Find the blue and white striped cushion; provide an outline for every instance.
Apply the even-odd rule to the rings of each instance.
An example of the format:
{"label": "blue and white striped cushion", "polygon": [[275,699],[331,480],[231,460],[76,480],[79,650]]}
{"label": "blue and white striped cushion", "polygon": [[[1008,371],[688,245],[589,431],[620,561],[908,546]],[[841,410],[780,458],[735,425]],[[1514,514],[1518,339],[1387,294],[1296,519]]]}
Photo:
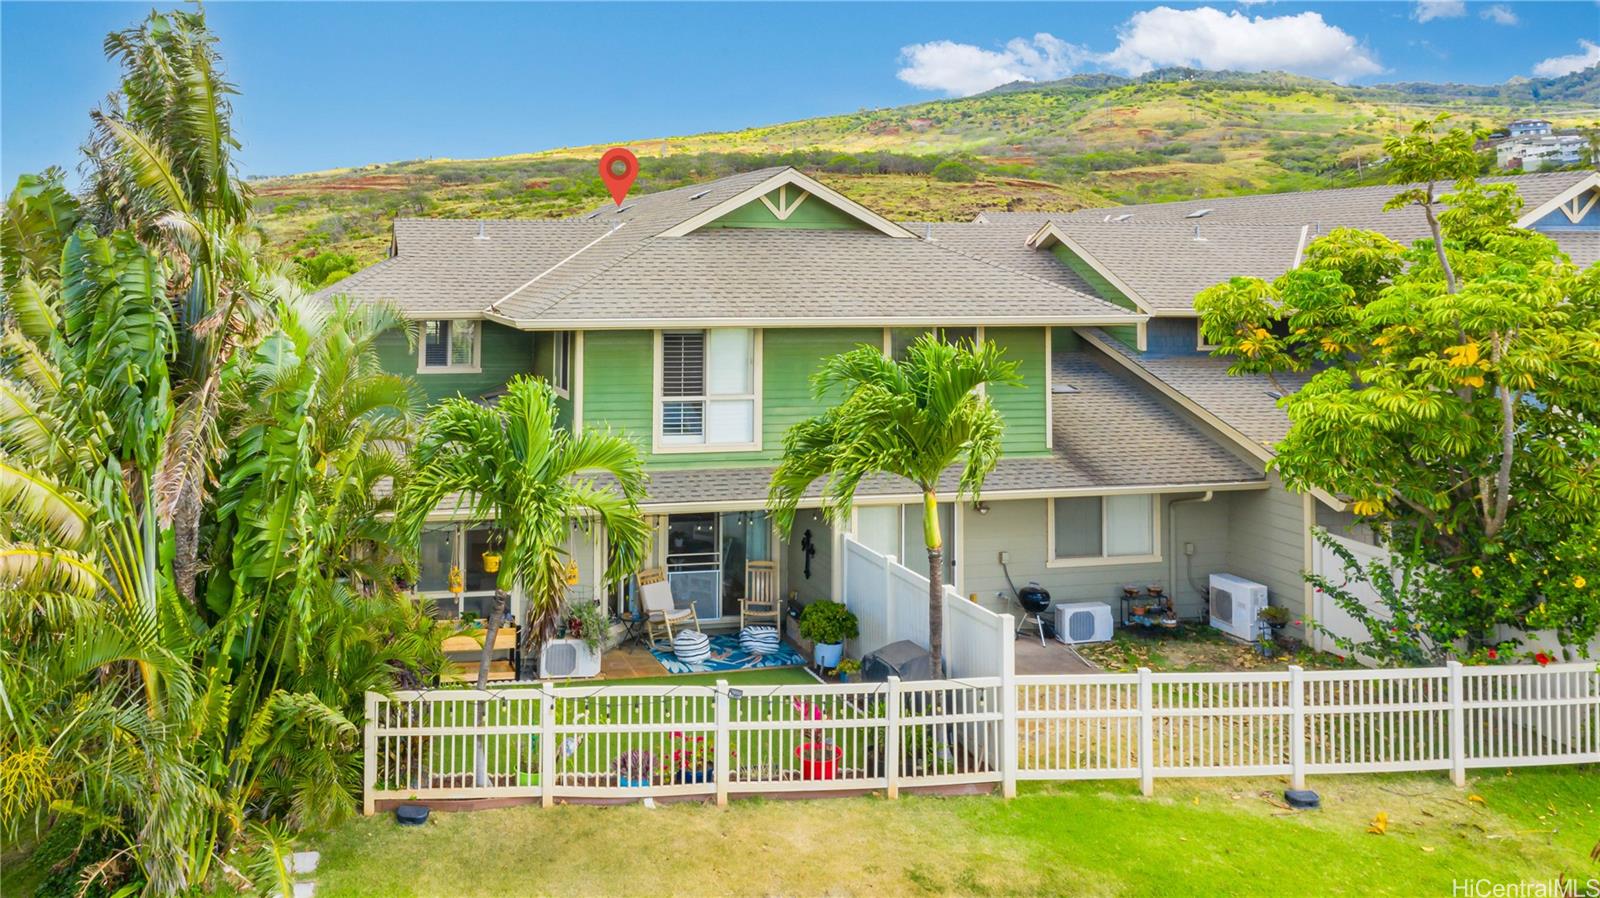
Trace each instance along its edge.
{"label": "blue and white striped cushion", "polygon": [[745,651],[757,655],[768,655],[776,653],[779,649],[780,641],[776,628],[769,626],[750,626],[741,630],[739,638],[741,648]]}
{"label": "blue and white striped cushion", "polygon": [[710,643],[709,638],[700,632],[692,630],[684,630],[674,634],[673,645],[674,653],[680,661],[686,664],[694,664],[702,662],[708,659],[710,655]]}

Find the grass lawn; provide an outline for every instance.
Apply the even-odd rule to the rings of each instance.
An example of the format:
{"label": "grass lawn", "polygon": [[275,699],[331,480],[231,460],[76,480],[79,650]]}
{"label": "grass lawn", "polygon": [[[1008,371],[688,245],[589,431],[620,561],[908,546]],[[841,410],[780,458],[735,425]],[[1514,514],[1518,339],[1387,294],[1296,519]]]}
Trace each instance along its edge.
{"label": "grass lawn", "polygon": [[[1009,803],[995,797],[737,801],[722,809],[708,805],[527,807],[462,814],[436,813],[423,829],[398,828],[387,815],[363,819],[306,840],[324,853],[317,877],[317,896],[449,896],[671,894],[833,895],[969,894],[976,895],[1451,895],[1452,880],[1482,877],[1502,882],[1600,877],[1588,854],[1600,836],[1600,769],[1570,767],[1480,772],[1462,792],[1440,774],[1328,777],[1312,780],[1325,805],[1319,812],[1289,812],[1280,807],[1281,780],[1158,780],[1156,798],[1143,799],[1132,782],[1024,785],[1023,794]],[[1379,812],[1389,815],[1386,834],[1371,834],[1368,826]]]}

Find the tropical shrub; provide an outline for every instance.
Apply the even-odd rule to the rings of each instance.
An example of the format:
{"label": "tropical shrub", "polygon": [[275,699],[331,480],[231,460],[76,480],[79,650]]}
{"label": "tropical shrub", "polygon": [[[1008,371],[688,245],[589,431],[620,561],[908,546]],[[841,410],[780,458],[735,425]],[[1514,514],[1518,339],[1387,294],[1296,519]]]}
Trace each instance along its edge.
{"label": "tropical shrub", "polygon": [[1272,463],[1290,487],[1348,497],[1351,510],[1414,568],[1435,567],[1433,595],[1408,606],[1436,650],[1471,653],[1499,641],[1501,627],[1524,632],[1553,630],[1570,650],[1581,653],[1600,630],[1600,296],[1600,265],[1580,270],[1543,234],[1514,226],[1523,208],[1514,184],[1479,184],[1473,131],[1440,131],[1426,121],[1386,146],[1396,181],[1408,184],[1388,205],[1418,209],[1433,235],[1405,248],[1379,233],[1339,227],[1308,245],[1302,265],[1275,279],[1237,278],[1203,291],[1196,300],[1204,335],[1232,360],[1233,373],[1300,374],[1307,382],[1280,401],[1292,424]]}
{"label": "tropical shrub", "polygon": [[802,637],[818,644],[836,644],[859,635],[858,618],[841,603],[823,600],[813,602],[805,606],[800,615],[799,630]]}

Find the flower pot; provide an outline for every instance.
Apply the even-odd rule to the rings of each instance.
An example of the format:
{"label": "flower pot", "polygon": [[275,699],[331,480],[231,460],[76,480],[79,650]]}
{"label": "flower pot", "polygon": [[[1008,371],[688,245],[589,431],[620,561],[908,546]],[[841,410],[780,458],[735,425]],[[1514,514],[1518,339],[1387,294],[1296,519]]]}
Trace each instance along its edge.
{"label": "flower pot", "polygon": [[708,765],[703,768],[686,768],[677,770],[674,777],[674,782],[681,784],[697,784],[715,781],[715,772],[714,765]]}
{"label": "flower pot", "polygon": [[518,786],[536,786],[540,785],[540,773],[524,770],[519,770],[517,776]]}
{"label": "flower pot", "polygon": [[842,657],[843,643],[817,643],[814,647],[814,660],[818,667],[826,669],[836,667]]}
{"label": "flower pot", "polygon": [[487,552],[482,555],[483,570],[487,573],[495,573],[499,571],[501,563],[501,554],[491,552]]}
{"label": "flower pot", "polygon": [[632,778],[619,774],[618,777],[618,786],[628,788],[642,788],[650,786],[651,783],[648,775],[637,778]]}
{"label": "flower pot", "polygon": [[839,683],[848,683],[850,676],[848,672],[842,671],[838,673]]}
{"label": "flower pot", "polygon": [[837,765],[842,757],[842,749],[830,743],[806,743],[796,747],[795,752],[800,764],[801,778],[805,780],[830,780],[835,778]]}

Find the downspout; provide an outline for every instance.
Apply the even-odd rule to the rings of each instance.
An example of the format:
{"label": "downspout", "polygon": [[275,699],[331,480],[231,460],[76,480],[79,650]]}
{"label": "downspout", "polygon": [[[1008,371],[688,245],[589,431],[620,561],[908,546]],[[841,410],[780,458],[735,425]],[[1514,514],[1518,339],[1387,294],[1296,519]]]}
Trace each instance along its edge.
{"label": "downspout", "polygon": [[[1172,499],[1167,502],[1169,535],[1169,578],[1168,595],[1172,597],[1174,613],[1176,612],[1180,584],[1177,575],[1177,569],[1180,546],[1178,542],[1179,531],[1175,511],[1177,505],[1185,503],[1210,503],[1214,497],[1214,490],[1206,490],[1203,495]],[[1189,576],[1187,571],[1183,583],[1188,585]],[[1184,562],[1188,565],[1188,558],[1184,555]]]}

